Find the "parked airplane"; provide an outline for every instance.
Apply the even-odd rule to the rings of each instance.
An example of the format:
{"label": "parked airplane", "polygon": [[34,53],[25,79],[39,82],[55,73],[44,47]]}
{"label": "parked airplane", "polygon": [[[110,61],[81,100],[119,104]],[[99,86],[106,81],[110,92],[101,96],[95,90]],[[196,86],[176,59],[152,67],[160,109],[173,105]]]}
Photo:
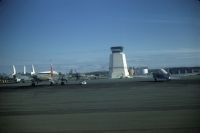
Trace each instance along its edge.
{"label": "parked airplane", "polygon": [[37,73],[36,74],[34,66],[32,64],[32,70],[31,75],[33,78],[32,82],[32,86],[33,86],[37,85],[35,84],[42,81],[49,81],[50,83],[50,85],[61,83],[59,84],[64,85],[65,82],[67,82],[67,79],[64,78],[64,75],[59,75],[58,72],[54,71],[53,70],[52,66],[51,64],[50,71],[39,72]]}
{"label": "parked airplane", "polygon": [[[11,78],[16,82],[18,83],[21,82],[32,82],[32,86],[34,86],[40,82],[47,81],[51,84],[49,85],[58,84],[65,85],[63,84],[67,83],[67,79],[69,78],[65,77],[66,76],[62,74],[58,74],[58,72],[54,71],[52,67],[52,64],[49,71],[38,72],[38,74],[35,70],[34,66],[32,64],[32,72],[30,73],[26,73],[26,66],[24,66],[24,72],[22,73],[17,73],[16,70],[15,66],[13,64],[13,72],[10,77]],[[86,81],[84,80],[79,83],[81,84],[86,84]]]}
{"label": "parked airplane", "polygon": [[166,70],[162,69],[157,70],[159,71],[153,72],[153,75],[154,81],[163,80],[171,80],[171,77],[170,72],[169,74]]}
{"label": "parked airplane", "polygon": [[31,79],[31,75],[27,74],[26,71],[26,66],[24,66],[24,73],[22,74],[16,72],[16,69],[14,65],[13,66],[13,72],[12,77],[15,81],[15,82],[19,83],[20,82],[24,82],[31,81],[32,77]]}

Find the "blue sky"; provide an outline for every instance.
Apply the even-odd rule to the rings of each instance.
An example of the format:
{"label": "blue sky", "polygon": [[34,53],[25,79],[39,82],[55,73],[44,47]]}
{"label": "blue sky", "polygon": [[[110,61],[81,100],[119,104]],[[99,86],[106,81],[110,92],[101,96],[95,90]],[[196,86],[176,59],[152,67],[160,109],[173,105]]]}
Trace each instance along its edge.
{"label": "blue sky", "polygon": [[49,69],[49,64],[53,64],[56,70],[65,72],[72,68],[76,69],[81,72],[97,70],[108,70],[110,46],[124,46],[124,52],[126,53],[128,66],[132,66],[136,67],[143,66],[148,66],[151,68],[179,66],[200,66],[200,2],[197,0],[0,0],[0,72],[8,72],[12,71],[11,66],[14,63],[19,71],[23,70],[22,66],[26,64],[29,68],[31,64],[35,64],[38,71]]}

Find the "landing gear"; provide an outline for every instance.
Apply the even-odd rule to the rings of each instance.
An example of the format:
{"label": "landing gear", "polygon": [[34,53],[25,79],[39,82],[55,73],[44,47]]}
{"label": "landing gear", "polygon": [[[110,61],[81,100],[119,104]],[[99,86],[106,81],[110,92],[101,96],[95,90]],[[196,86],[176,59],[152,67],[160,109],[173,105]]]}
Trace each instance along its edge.
{"label": "landing gear", "polygon": [[50,86],[53,86],[53,82],[50,82]]}
{"label": "landing gear", "polygon": [[64,80],[63,82],[62,80],[61,85],[65,85]]}
{"label": "landing gear", "polygon": [[35,86],[36,85],[35,82],[31,82],[33,83],[30,85]]}

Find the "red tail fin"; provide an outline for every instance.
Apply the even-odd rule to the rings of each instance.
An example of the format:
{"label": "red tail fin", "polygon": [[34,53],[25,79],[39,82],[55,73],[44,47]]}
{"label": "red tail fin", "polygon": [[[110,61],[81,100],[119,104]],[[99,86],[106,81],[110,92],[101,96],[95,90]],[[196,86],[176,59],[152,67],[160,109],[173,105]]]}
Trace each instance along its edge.
{"label": "red tail fin", "polygon": [[52,63],[51,65],[51,69],[50,67],[51,71],[50,69],[51,73],[51,77],[53,77],[53,72]]}

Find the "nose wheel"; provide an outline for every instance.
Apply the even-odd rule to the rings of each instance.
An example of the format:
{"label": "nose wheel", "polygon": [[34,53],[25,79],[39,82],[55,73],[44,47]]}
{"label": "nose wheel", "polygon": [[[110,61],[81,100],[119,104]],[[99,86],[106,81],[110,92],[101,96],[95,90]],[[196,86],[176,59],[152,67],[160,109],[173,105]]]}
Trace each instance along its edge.
{"label": "nose wheel", "polygon": [[61,85],[65,85],[65,84],[62,80]]}
{"label": "nose wheel", "polygon": [[50,86],[53,86],[53,82],[50,82]]}
{"label": "nose wheel", "polygon": [[32,82],[31,86],[32,84],[32,86],[36,86],[35,82]]}

